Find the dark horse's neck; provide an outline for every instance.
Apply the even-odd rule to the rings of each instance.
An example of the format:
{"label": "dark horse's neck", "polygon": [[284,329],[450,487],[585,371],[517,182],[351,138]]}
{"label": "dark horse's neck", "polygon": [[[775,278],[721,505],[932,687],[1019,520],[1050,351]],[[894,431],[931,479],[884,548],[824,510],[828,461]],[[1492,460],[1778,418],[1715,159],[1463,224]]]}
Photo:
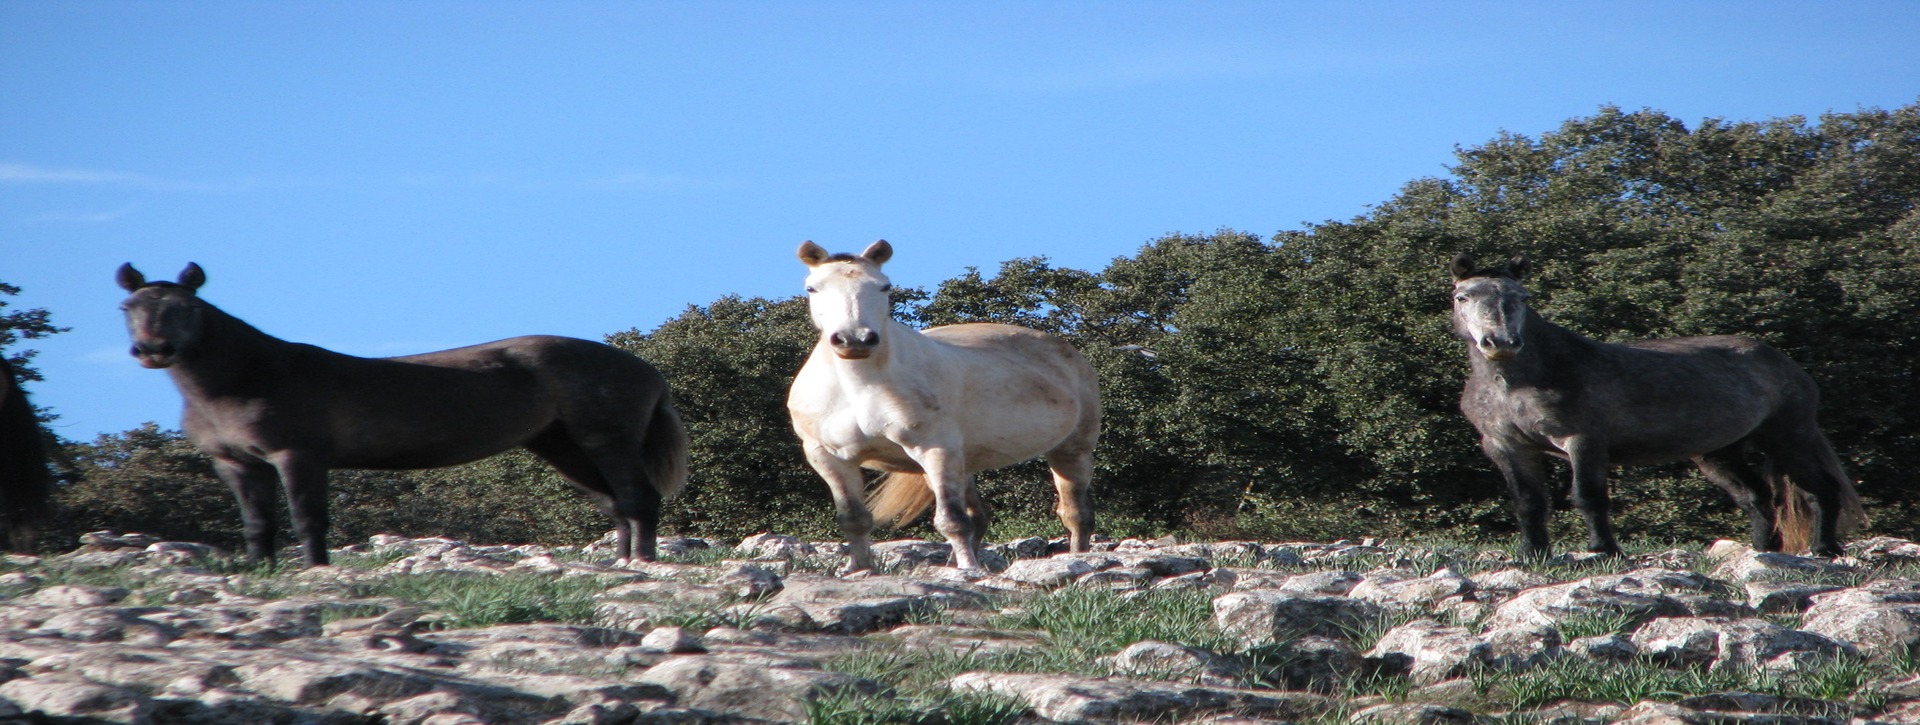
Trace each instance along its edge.
{"label": "dark horse's neck", "polygon": [[262,383],[271,382],[275,374],[264,368],[274,360],[285,356],[289,348],[302,347],[267,334],[210,304],[204,304],[201,335],[190,347],[183,349],[168,372],[189,402],[197,398],[255,394]]}
{"label": "dark horse's neck", "polygon": [[1557,374],[1572,367],[1560,362],[1568,356],[1590,354],[1600,343],[1549,321],[1530,308],[1526,308],[1521,350],[1511,359],[1500,361],[1489,360],[1468,342],[1470,364],[1473,376],[1494,380],[1509,388],[1528,387],[1549,387],[1558,381]]}

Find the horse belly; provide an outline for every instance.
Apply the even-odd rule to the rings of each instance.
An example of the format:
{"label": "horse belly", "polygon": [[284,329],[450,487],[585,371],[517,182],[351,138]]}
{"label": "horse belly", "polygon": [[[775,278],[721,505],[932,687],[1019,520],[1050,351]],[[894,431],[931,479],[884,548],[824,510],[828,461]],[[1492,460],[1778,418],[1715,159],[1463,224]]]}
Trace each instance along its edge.
{"label": "horse belly", "polygon": [[968,467],[972,472],[1015,464],[1038,457],[1059,446],[1081,423],[1078,403],[1063,391],[1049,390],[1036,386],[1010,395],[985,395],[974,398],[956,414],[962,416]]}
{"label": "horse belly", "polygon": [[[1751,435],[1765,420],[1770,409],[1756,402],[1744,405],[1734,402],[1743,399],[1729,394],[1705,400],[1644,401],[1637,409],[1639,414],[1612,421],[1609,450],[1612,461],[1627,465],[1651,465],[1679,461],[1734,445]],[[1761,400],[1755,396],[1746,400]]]}
{"label": "horse belly", "polygon": [[440,405],[405,405],[379,406],[385,410],[350,411],[335,422],[341,432],[335,454],[337,467],[380,469],[413,469],[442,467],[472,462],[522,445],[548,428],[556,418],[556,412],[533,396],[473,391],[471,395],[451,396]]}

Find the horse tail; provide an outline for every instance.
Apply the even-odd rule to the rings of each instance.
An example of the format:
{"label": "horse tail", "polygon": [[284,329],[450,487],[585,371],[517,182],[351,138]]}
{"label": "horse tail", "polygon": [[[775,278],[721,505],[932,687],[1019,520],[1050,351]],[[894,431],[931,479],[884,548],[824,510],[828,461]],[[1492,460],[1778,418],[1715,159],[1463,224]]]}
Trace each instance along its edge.
{"label": "horse tail", "polygon": [[[1776,492],[1776,525],[1782,537],[1783,550],[1798,553],[1811,547],[1815,517],[1812,507],[1807,503],[1810,493],[1807,487],[1781,472],[1769,455],[1765,472]],[[1856,489],[1827,438],[1822,433],[1816,432],[1812,447],[1820,471],[1837,490],[1841,506],[1838,520],[1839,534],[1852,536],[1870,523]]]}
{"label": "horse tail", "polygon": [[911,522],[930,508],[935,501],[935,496],[924,474],[893,472],[882,476],[867,497],[867,503],[877,527],[884,529],[896,528]]}
{"label": "horse tail", "polygon": [[670,500],[683,492],[688,476],[688,436],[669,394],[662,394],[654,407],[642,444],[643,464],[648,479],[663,500]]}
{"label": "horse tail", "polygon": [[33,551],[38,539],[41,525],[51,518],[50,502],[52,483],[41,427],[31,404],[17,384],[12,367],[0,357],[0,520],[12,549],[21,552]]}

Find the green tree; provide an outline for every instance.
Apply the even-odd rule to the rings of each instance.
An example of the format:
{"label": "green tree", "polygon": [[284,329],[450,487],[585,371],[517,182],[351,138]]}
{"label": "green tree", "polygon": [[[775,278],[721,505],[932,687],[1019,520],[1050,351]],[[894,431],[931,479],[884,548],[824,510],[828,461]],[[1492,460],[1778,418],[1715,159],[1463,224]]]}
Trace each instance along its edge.
{"label": "green tree", "polygon": [[788,387],[815,340],[804,297],[773,300],[727,296],[704,307],[692,307],[647,334],[634,329],[609,335],[607,342],[644,358],[661,370],[669,382],[690,437],[690,480],[686,493],[665,512],[664,526],[689,534],[735,538],[762,531],[830,537],[838,537],[828,490],[805,462],[784,406]]}
{"label": "green tree", "polygon": [[38,352],[28,349],[16,349],[15,345],[24,339],[37,339],[68,330],[52,324],[47,310],[39,308],[22,310],[5,311],[11,305],[3,298],[16,295],[22,291],[19,287],[0,281],[0,352],[11,365],[21,381],[37,381],[45,379],[29,362]]}
{"label": "green tree", "polygon": [[50,534],[53,541],[73,546],[79,534],[99,530],[146,533],[176,540],[203,542],[232,549],[242,544],[239,512],[227,487],[214,474],[211,462],[179,433],[150,424],[117,435],[100,435],[91,443],[71,443],[66,448],[74,463],[71,480],[55,494],[61,511],[59,524]]}

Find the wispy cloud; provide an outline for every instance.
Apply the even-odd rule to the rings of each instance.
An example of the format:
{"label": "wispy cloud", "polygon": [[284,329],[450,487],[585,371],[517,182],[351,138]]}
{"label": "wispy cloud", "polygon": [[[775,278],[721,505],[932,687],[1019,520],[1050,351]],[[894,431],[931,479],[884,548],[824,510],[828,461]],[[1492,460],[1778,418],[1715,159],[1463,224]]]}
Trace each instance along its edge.
{"label": "wispy cloud", "polygon": [[52,167],[21,163],[0,161],[0,184],[17,184],[120,185],[174,191],[230,191],[242,188],[249,184],[214,184],[162,178],[138,173],[108,170]]}
{"label": "wispy cloud", "polygon": [[49,212],[30,217],[28,221],[39,222],[70,223],[103,223],[115,221],[126,216],[134,211],[137,207],[130,205],[117,209],[100,212]]}
{"label": "wispy cloud", "polygon": [[64,183],[87,184],[136,184],[149,185],[161,183],[158,179],[134,173],[77,169],[53,168],[6,162],[0,162],[0,182],[15,183]]}

